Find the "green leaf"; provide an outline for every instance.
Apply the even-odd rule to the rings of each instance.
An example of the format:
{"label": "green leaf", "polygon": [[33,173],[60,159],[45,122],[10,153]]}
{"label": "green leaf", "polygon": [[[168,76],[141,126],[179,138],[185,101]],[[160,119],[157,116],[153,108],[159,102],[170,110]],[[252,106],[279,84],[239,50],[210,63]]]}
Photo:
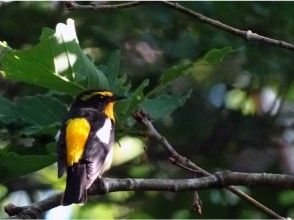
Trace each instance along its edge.
{"label": "green leaf", "polygon": [[30,49],[25,51],[20,51],[11,49],[4,43],[0,43],[0,62],[2,66],[2,75],[7,78],[44,87],[50,89],[75,95],[81,92],[86,88],[108,88],[108,83],[106,77],[101,71],[97,69],[90,59],[83,53],[79,45],[75,30],[73,19],[68,19],[66,24],[59,23],[56,27],[56,32],[48,28],[44,28],[41,35],[39,43]]}
{"label": "green leaf", "polygon": [[120,66],[121,54],[119,50],[118,50],[112,53],[111,54],[107,63],[106,72],[106,76],[108,80],[109,84],[109,89],[115,93],[121,95],[127,94],[128,93],[131,86],[130,82],[128,82],[126,74],[121,74],[120,76]]}
{"label": "green leaf", "polygon": [[32,96],[24,97],[15,104],[11,102],[3,97],[0,97],[0,117],[1,121],[6,121],[8,118],[8,121],[17,119],[21,119],[35,126],[34,130],[38,130],[43,129],[44,126],[48,126],[61,121],[66,113],[67,111],[66,106],[62,103],[56,99],[48,96],[36,95],[38,96]]}
{"label": "green leaf", "polygon": [[[39,44],[29,50],[25,51],[19,51],[6,48],[0,61],[2,65],[3,71],[1,71],[2,75],[6,78],[23,82],[40,86],[50,89],[71,94],[75,94],[79,92],[83,91],[83,88],[76,84],[71,82],[65,77],[64,77],[55,71],[54,62],[53,63],[54,58],[51,50],[49,46],[51,40],[47,39],[45,40],[41,40]],[[42,32],[43,37],[46,33]]]}
{"label": "green leaf", "polygon": [[40,135],[44,134],[49,135],[53,137],[55,137],[56,134],[58,129],[60,126],[60,122],[56,122],[51,124],[43,126],[37,125],[27,126],[23,128],[20,132],[20,134],[23,134],[27,136],[34,135]]}
{"label": "green leaf", "polygon": [[205,61],[209,64],[214,65],[218,64],[222,61],[225,56],[231,53],[236,51],[237,50],[233,50],[232,47],[224,47],[226,48],[216,49],[212,49],[207,52],[204,56]]}
{"label": "green leaf", "polygon": [[294,204],[294,191],[290,190],[286,190],[285,192],[280,193],[279,197],[278,199],[280,203],[284,206],[290,206]]}
{"label": "green leaf", "polygon": [[174,66],[170,68],[166,71],[163,74],[160,79],[160,86],[159,84],[160,89],[161,89],[166,86],[174,80],[180,76],[190,73],[190,67],[192,67],[192,63],[188,61],[185,62],[176,66]]}
{"label": "green leaf", "polygon": [[107,71],[106,76],[108,80],[109,84],[109,88],[113,91],[117,88],[117,80],[119,75],[120,63],[120,55],[121,57],[120,51],[116,51],[111,54],[107,64]]}
{"label": "green leaf", "polygon": [[141,107],[149,113],[153,119],[160,119],[170,114],[174,111],[181,106],[185,104],[188,99],[191,96],[192,90],[190,90],[184,95],[162,95],[153,99],[148,99],[144,101],[141,105]]}
{"label": "green leaf", "polygon": [[120,109],[122,114],[123,114],[123,117],[129,116],[138,106],[143,100],[144,102],[144,90],[149,84],[149,80],[147,79],[145,79],[136,89],[132,94],[131,96],[126,99],[128,100],[122,101],[117,105],[119,106],[118,109]]}
{"label": "green leaf", "polygon": [[171,83],[173,81],[179,77],[185,75],[192,73],[193,69],[194,71],[196,66],[203,66],[203,63],[210,65],[215,65],[221,62],[226,55],[233,52],[238,51],[241,49],[234,50],[230,47],[224,47],[226,48],[218,49],[214,49],[210,50],[205,54],[203,58],[199,58],[198,60],[193,63],[189,61],[185,61],[177,66],[173,66],[163,73],[159,81],[159,85],[149,92],[146,96],[149,97],[155,93],[159,92],[161,90]]}
{"label": "green leaf", "polygon": [[89,89],[92,88],[108,88],[108,82],[104,74],[100,70],[96,68],[92,61],[83,53],[79,45],[78,38],[77,38],[73,19],[68,19],[66,24],[61,23],[57,24],[55,33],[51,43],[52,50],[54,54],[54,62],[55,66],[58,70],[58,72],[77,83]]}
{"label": "green leaf", "polygon": [[18,103],[18,107],[19,111],[21,114],[22,119],[32,124],[43,126],[52,124],[56,122],[60,122],[63,118],[67,111],[65,105],[56,99],[48,96],[44,96],[38,95],[36,96],[28,96],[21,99]]}
{"label": "green leaf", "polygon": [[39,170],[54,163],[56,160],[56,155],[54,154],[40,155],[20,155],[13,152],[9,152],[5,150],[0,150],[0,182],[3,182],[11,178],[16,177],[34,172]]}
{"label": "green leaf", "polygon": [[57,150],[57,146],[55,142],[51,142],[53,143],[49,143],[46,147],[49,152],[56,155],[57,153],[56,154]]}
{"label": "green leaf", "polygon": [[145,79],[136,89],[132,94],[132,95],[128,100],[128,105],[126,109],[126,114],[128,115],[134,111],[139,104],[140,103],[144,100],[144,90],[149,84],[149,80],[147,79]]}
{"label": "green leaf", "polygon": [[0,96],[0,119],[3,123],[8,124],[16,119],[16,116],[18,116],[17,110],[15,105],[12,102],[5,98]]}

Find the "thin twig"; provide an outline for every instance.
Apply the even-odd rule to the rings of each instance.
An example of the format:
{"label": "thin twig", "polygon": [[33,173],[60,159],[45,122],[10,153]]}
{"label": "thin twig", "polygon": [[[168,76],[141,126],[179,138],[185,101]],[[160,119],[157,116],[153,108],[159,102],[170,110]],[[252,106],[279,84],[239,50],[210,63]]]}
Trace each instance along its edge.
{"label": "thin twig", "polygon": [[[219,188],[230,185],[236,185],[260,187],[271,187],[287,189],[294,189],[294,176],[277,174],[263,174],[241,173],[225,171],[226,172],[219,172],[213,175],[200,178],[182,179],[133,179],[129,178],[125,179],[118,179],[108,178],[98,179],[91,187],[88,191],[89,195],[101,195],[112,192],[121,191],[162,191],[177,192],[188,191],[203,190]],[[21,207],[9,204],[4,207],[5,212],[10,216],[15,216],[19,218],[38,218],[42,212],[44,212],[61,205],[62,192],[27,206],[23,206]]]}
{"label": "thin twig", "polygon": [[194,174],[194,176],[198,178],[198,177],[202,177],[203,175],[203,173],[202,172],[189,167],[181,163],[172,157],[169,157],[169,161],[173,164],[176,165],[181,168],[190,172]]}
{"label": "thin twig", "polygon": [[131,7],[141,4],[143,2],[137,1],[128,2],[117,4],[111,4],[89,5],[90,4],[85,5],[81,5],[76,3],[77,2],[71,1],[65,1],[64,3],[67,9],[69,10],[84,9],[99,10],[116,9],[128,8]]}
{"label": "thin twig", "polygon": [[202,202],[199,196],[198,191],[195,191],[193,194],[193,203],[192,207],[193,211],[194,211],[200,215],[202,214]]}
{"label": "thin twig", "polygon": [[[193,17],[202,22],[210,25],[240,37],[248,41],[253,41],[262,42],[274,46],[289,50],[294,51],[294,45],[288,42],[263,36],[253,32],[250,30],[245,31],[238,29],[214,19],[212,19],[194,11],[183,6],[175,2],[161,1],[164,5],[170,8],[174,9],[185,14]],[[117,4],[97,5],[80,5],[73,1],[65,1],[64,4],[68,10],[85,9],[97,10],[118,9],[127,8],[131,7],[136,6],[142,3],[148,3],[143,1],[135,1]]]}
{"label": "thin twig", "polygon": [[290,43],[280,40],[274,39],[267,37],[254,33],[250,30],[245,31],[243,30],[238,29],[223,23],[217,20],[212,19],[194,11],[183,6],[175,2],[163,1],[162,2],[163,4],[178,11],[191,16],[195,18],[204,23],[208,24],[217,28],[233,34],[249,41],[256,41],[265,43],[270,45],[275,46],[289,50],[294,51],[294,45]]}
{"label": "thin twig", "polygon": [[[136,120],[140,122],[146,126],[148,135],[156,140],[165,148],[169,155],[169,157],[173,157],[178,163],[184,165],[182,166],[187,167],[193,169],[194,169],[196,174],[202,173],[203,176],[208,176],[212,174],[210,173],[198,166],[188,159],[179,154],[170,144],[164,137],[159,134],[159,133],[154,127],[151,121],[149,116],[146,112],[142,111],[137,111],[133,116]],[[228,186],[225,188],[248,202],[253,205],[260,210],[268,214],[270,217],[282,219],[283,217],[278,214],[264,205],[257,201],[253,198],[243,192],[232,186]]]}

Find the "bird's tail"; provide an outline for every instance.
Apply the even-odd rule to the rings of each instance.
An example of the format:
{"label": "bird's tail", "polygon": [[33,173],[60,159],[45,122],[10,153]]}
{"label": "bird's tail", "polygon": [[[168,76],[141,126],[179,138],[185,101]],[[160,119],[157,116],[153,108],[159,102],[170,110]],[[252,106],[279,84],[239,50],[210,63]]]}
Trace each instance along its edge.
{"label": "bird's tail", "polygon": [[71,205],[73,203],[85,203],[87,199],[87,191],[86,186],[87,178],[86,165],[84,164],[75,164],[71,167],[67,167],[67,174],[66,187],[62,200],[62,205],[67,206],[67,205]]}

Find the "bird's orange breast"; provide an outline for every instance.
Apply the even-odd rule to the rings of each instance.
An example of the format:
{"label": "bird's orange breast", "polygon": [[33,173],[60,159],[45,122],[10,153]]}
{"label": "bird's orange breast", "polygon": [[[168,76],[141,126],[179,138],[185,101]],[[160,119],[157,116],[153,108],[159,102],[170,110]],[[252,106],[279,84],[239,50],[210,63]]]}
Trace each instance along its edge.
{"label": "bird's orange breast", "polygon": [[114,121],[115,121],[114,112],[113,110],[114,106],[114,102],[111,102],[107,104],[104,110],[104,112],[107,116],[109,118],[113,120]]}

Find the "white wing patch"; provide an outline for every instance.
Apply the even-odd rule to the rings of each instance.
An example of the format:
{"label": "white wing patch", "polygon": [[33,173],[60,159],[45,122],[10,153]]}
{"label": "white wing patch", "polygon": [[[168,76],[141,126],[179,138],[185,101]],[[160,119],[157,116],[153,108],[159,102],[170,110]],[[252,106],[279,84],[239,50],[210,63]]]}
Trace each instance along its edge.
{"label": "white wing patch", "polygon": [[101,169],[102,171],[101,170],[101,175],[105,172],[109,170],[111,166],[113,158],[113,148],[111,145],[110,150],[107,155],[105,159],[104,163]]}
{"label": "white wing patch", "polygon": [[96,132],[96,136],[98,137],[100,141],[106,144],[108,144],[110,139],[111,131],[112,127],[111,120],[107,118],[105,121],[103,126]]}
{"label": "white wing patch", "polygon": [[60,136],[60,131],[59,129],[55,137],[55,140],[58,141]]}

